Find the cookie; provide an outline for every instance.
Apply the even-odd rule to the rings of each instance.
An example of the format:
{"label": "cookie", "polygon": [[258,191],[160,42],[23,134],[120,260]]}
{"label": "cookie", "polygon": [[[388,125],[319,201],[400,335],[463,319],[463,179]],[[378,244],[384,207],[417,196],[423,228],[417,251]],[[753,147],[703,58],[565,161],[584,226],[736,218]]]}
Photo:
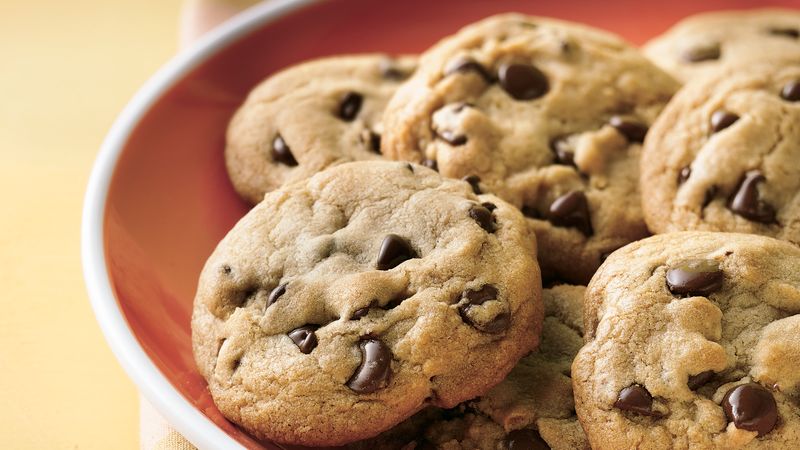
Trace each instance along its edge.
{"label": "cookie", "polygon": [[545,313],[540,346],[536,352],[523,358],[502,382],[476,400],[467,402],[452,410],[427,410],[374,440],[362,442],[347,448],[351,450],[372,449],[386,450],[420,448],[434,448],[442,450],[516,448],[534,448],[564,450],[577,450],[588,449],[588,443],[575,415],[570,369],[573,358],[583,344],[583,327],[582,304],[585,287],[561,285],[542,291]]}
{"label": "cookie", "polygon": [[271,192],[233,228],[212,254],[201,273],[192,320],[195,360],[221,413],[260,439],[303,445],[337,445],[374,436],[429,405],[449,408],[483,393],[503,379],[522,356],[537,346],[542,322],[541,288],[534,238],[518,209],[491,195],[475,195],[467,182],[445,179],[431,169],[408,163],[380,161],[339,164],[310,178]]}
{"label": "cookie", "polygon": [[645,142],[641,166],[643,206],[646,222],[651,230],[658,233],[685,230],[731,231],[761,234],[800,243],[800,105],[800,59],[791,63],[755,65],[746,69],[730,68],[701,80],[696,80],[686,85],[668,106],[653,126]]}
{"label": "cookie", "polygon": [[586,283],[608,252],[647,235],[638,194],[638,161],[642,139],[654,119],[679,85],[617,36],[575,24],[515,14],[506,14],[485,19],[438,43],[421,57],[416,74],[400,87],[391,100],[385,114],[384,153],[391,158],[416,161],[435,167],[446,177],[470,179],[476,191],[494,193],[522,210],[537,235],[543,272],[576,283]]}
{"label": "cookie", "polygon": [[251,92],[230,123],[226,137],[225,161],[232,184],[241,197],[253,204],[262,200],[265,194],[287,183],[307,178],[331,165],[351,161],[381,159],[381,117],[386,104],[398,85],[413,72],[416,59],[412,57],[393,58],[377,54],[329,57],[310,61],[283,70],[265,80]]}
{"label": "cookie", "polygon": [[707,232],[682,232],[655,236],[627,246],[610,256],[589,284],[585,298],[585,328],[587,343],[576,356],[572,369],[577,414],[594,450],[630,448],[651,449],[795,449],[800,439],[800,309],[800,248],[783,241],[756,235]]}
{"label": "cookie", "polygon": [[800,57],[800,10],[771,8],[754,10],[712,12],[694,15],[682,20],[663,34],[649,41],[643,48],[645,55],[667,72],[683,82],[713,74],[721,68],[731,65],[746,69],[749,65],[769,59],[782,58],[789,56]]}

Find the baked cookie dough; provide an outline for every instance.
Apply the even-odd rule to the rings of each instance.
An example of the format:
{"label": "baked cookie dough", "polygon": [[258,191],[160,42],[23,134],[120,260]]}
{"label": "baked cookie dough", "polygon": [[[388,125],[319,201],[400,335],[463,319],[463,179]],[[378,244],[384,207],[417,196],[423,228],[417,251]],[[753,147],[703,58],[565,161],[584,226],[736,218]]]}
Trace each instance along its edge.
{"label": "baked cookie dough", "polygon": [[572,369],[577,414],[594,450],[633,448],[646,449],[794,449],[800,441],[800,289],[800,248],[786,242],[757,235],[704,232],[683,232],[658,235],[626,246],[609,257],[588,285],[585,300],[585,327],[587,342],[575,359]]}
{"label": "baked cookie dough", "polygon": [[225,155],[227,169],[234,188],[244,199],[253,204],[263,200],[264,194],[287,183],[307,178],[331,165],[351,161],[381,159],[382,114],[386,104],[398,85],[414,71],[415,57],[392,58],[379,54],[328,57],[310,61],[285,69],[268,78],[254,89],[232,119],[227,132]]}
{"label": "baked cookie dough", "polygon": [[731,231],[768,235],[800,244],[800,58],[796,61],[758,65],[747,68],[731,68],[700,80],[689,83],[676,96],[656,121],[646,139],[641,164],[641,188],[646,222],[652,231],[658,233],[685,230]]}
{"label": "baked cookie dough", "polygon": [[221,413],[258,438],[303,445],[338,445],[375,436],[429,405],[449,408],[482,394],[505,378],[521,357],[537,347],[542,323],[541,284],[537,263],[535,238],[517,209],[492,195],[475,195],[467,182],[448,179],[423,166],[390,161],[344,163],[272,192],[231,230],[207,261],[200,278],[192,321],[195,360]]}
{"label": "baked cookie dough", "polygon": [[521,209],[537,235],[543,272],[562,280],[585,284],[608,252],[647,235],[638,195],[638,165],[641,143],[650,125],[679,85],[620,38],[605,32],[572,23],[507,13],[482,20],[439,42],[423,54],[416,73],[396,91],[384,115],[384,155],[396,159],[417,161],[437,168],[445,177],[469,179],[477,192],[493,193]]}

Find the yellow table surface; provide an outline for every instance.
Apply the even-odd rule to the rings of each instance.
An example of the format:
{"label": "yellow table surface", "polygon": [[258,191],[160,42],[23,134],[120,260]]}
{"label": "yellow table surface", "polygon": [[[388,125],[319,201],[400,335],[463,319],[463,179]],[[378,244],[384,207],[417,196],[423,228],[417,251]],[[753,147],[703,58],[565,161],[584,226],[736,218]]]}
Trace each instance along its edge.
{"label": "yellow table surface", "polygon": [[79,250],[81,208],[88,175],[105,132],[136,89],[176,51],[180,0],[1,0],[0,5],[0,199],[3,203],[0,218],[0,391],[0,424],[2,449],[138,449],[138,406],[135,388],[122,371],[105,342],[90,307],[82,277]]}

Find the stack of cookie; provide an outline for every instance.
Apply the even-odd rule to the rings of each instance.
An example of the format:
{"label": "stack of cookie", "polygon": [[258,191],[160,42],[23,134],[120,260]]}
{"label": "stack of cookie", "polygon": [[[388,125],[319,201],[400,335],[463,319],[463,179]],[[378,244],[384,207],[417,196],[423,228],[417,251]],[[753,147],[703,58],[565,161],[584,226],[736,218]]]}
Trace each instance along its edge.
{"label": "stack of cookie", "polygon": [[351,449],[463,449],[792,448],[800,439],[800,234],[800,12],[767,10],[743,13],[714,13],[687,19],[646,46],[644,54],[612,34],[573,23],[514,14],[495,16],[466,27],[418,56],[365,55],[325,58],[286,69],[256,87],[230,123],[225,153],[228,172],[239,195],[256,205],[219,244],[201,274],[192,322],[195,358],[221,413],[259,439],[312,446],[348,445]]}

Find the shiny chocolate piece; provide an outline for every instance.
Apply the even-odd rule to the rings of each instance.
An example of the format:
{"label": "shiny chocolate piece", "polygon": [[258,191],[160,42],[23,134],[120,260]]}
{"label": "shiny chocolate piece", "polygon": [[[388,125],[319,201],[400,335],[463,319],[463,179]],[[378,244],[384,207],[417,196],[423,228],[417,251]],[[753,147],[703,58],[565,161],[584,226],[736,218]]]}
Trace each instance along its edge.
{"label": "shiny chocolate piece", "polygon": [[468,56],[459,56],[448,63],[444,70],[444,76],[449,76],[458,73],[475,73],[482,77],[487,83],[493,83],[494,81],[493,77],[487,69],[473,58]]}
{"label": "shiny chocolate piece", "polygon": [[435,132],[437,136],[449,144],[453,146],[459,146],[463,145],[467,143],[467,136],[463,134],[459,134],[453,131],[449,130],[439,130]]}
{"label": "shiny chocolate piece", "polygon": [[582,191],[571,191],[555,200],[550,206],[547,219],[554,225],[564,227],[572,227],[576,228],[586,236],[591,236],[593,233],[588,205],[588,201],[585,195]]}
{"label": "shiny chocolate piece", "polygon": [[295,343],[302,353],[309,354],[318,345],[318,341],[315,332],[320,327],[317,325],[305,325],[292,330],[287,333],[290,339]]}
{"label": "shiny chocolate piece", "polygon": [[482,205],[473,205],[469,211],[469,216],[476,221],[479,226],[489,233],[493,233],[497,228],[494,216],[491,211],[491,210]]}
{"label": "shiny chocolate piece", "polygon": [[780,94],[783,99],[789,101],[795,102],[800,100],[800,80],[794,80],[784,85],[782,89]]}
{"label": "shiny chocolate piece", "polygon": [[339,108],[338,116],[342,119],[349,122],[355,119],[361,108],[363,101],[363,97],[361,94],[354,92],[348,92],[342,99]]}
{"label": "shiny chocolate piece", "polygon": [[737,121],[740,117],[737,115],[728,111],[722,110],[716,110],[712,115],[710,119],[711,128],[714,133],[721,131],[730,126]]}
{"label": "shiny chocolate piece", "polygon": [[719,43],[710,43],[708,44],[695,46],[685,51],[682,56],[685,61],[693,63],[719,59],[721,55],[721,49]]}
{"label": "shiny chocolate piece", "polygon": [[668,269],[666,275],[666,283],[669,290],[672,294],[683,296],[707,296],[717,291],[723,286],[724,275],[717,261],[708,259],[693,259],[684,261]]}
{"label": "shiny chocolate piece", "polygon": [[690,178],[691,174],[691,167],[687,166],[681,169],[678,175],[678,184],[680,185],[684,183]]}
{"label": "shiny chocolate piece", "polygon": [[405,239],[395,234],[388,234],[384,239],[381,245],[378,256],[376,266],[380,270],[389,270],[410,259],[418,258],[417,254]]}
{"label": "shiny chocolate piece", "polygon": [[530,100],[538,98],[546,94],[549,89],[549,83],[547,78],[544,73],[534,66],[526,64],[503,64],[498,71],[499,82],[502,88],[512,97],[517,100]]}
{"label": "shiny chocolate piece", "polygon": [[361,363],[347,382],[347,386],[352,390],[360,394],[368,394],[384,388],[388,385],[391,373],[392,352],[381,340],[368,336],[361,339],[359,346],[361,351]]}
{"label": "shiny chocolate piece", "polygon": [[775,217],[776,213],[775,208],[760,199],[759,193],[757,187],[759,183],[767,181],[765,177],[759,170],[752,170],[747,172],[729,201],[728,206],[731,211],[749,220],[767,224],[775,222]]}
{"label": "shiny chocolate piece", "polygon": [[722,402],[722,407],[729,422],[733,422],[736,428],[757,432],[759,437],[764,436],[775,428],[778,420],[777,404],[771,392],[759,384],[753,382],[737,386],[729,390],[724,396]]}
{"label": "shiny chocolate piece", "polygon": [[288,166],[297,166],[298,164],[289,147],[279,133],[274,139],[272,143],[271,154],[273,160]]}
{"label": "shiny chocolate piece", "polygon": [[625,411],[629,411],[646,416],[660,416],[660,414],[652,409],[653,399],[650,393],[643,387],[637,384],[632,385],[624,388],[619,392],[618,399],[614,402],[614,407]]}
{"label": "shiny chocolate piece", "polygon": [[422,161],[422,165],[435,171],[438,171],[438,165],[436,160],[430,159],[425,159]]}
{"label": "shiny chocolate piece", "polygon": [[495,317],[489,323],[483,324],[474,322],[470,315],[470,310],[475,307],[483,304],[488,301],[497,299],[498,293],[497,287],[487,284],[476,290],[467,290],[462,292],[460,304],[458,308],[459,313],[464,322],[472,326],[480,331],[491,333],[499,333],[506,330],[510,324],[510,315],[507,313],[502,313]]}
{"label": "shiny chocolate piece", "polygon": [[689,389],[693,391],[706,384],[715,376],[715,371],[709,370],[688,377],[687,385]]}
{"label": "shiny chocolate piece", "polygon": [[476,175],[470,175],[463,178],[462,177],[462,181],[469,183],[472,188],[473,192],[477,195],[483,194],[482,193],[482,192],[479,185],[480,181],[480,178]]}
{"label": "shiny chocolate piece", "polygon": [[275,303],[286,291],[287,284],[284,283],[274,288],[270,293],[267,299],[266,307],[268,307]]}
{"label": "shiny chocolate piece", "polygon": [[648,131],[648,126],[640,121],[629,117],[619,116],[612,116],[609,121],[609,124],[613,127],[629,141],[631,142],[642,143]]}
{"label": "shiny chocolate piece", "polygon": [[574,150],[569,145],[565,137],[554,138],[550,143],[550,147],[555,155],[555,160],[558,164],[576,167],[574,159]]}
{"label": "shiny chocolate piece", "polygon": [[550,446],[545,442],[537,431],[533,429],[525,428],[527,429],[514,430],[509,433],[506,438],[506,448],[509,450],[549,450]]}

